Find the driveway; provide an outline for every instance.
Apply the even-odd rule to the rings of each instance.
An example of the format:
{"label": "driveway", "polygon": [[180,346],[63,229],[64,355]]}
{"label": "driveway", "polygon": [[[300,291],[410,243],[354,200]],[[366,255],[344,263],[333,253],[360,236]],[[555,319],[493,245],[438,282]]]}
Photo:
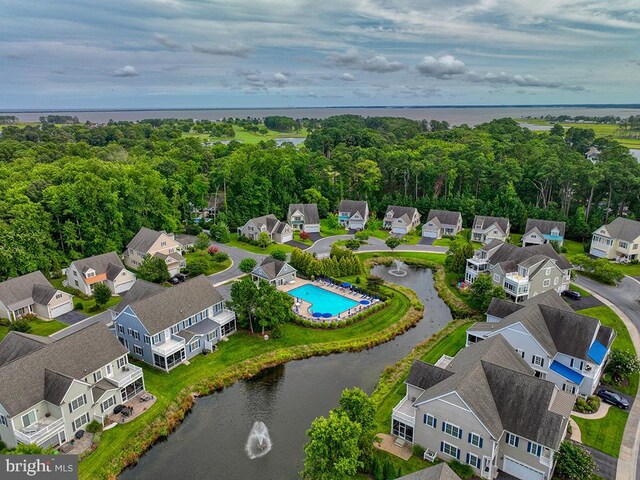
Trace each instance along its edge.
{"label": "driveway", "polygon": [[434,243],[435,239],[436,238],[425,237],[421,237],[419,241],[418,242],[419,245],[431,245]]}
{"label": "driveway", "polygon": [[267,255],[261,254],[256,254],[236,247],[232,247],[225,244],[214,242],[212,240],[211,245],[218,247],[220,251],[228,254],[233,263],[227,270],[208,276],[214,283],[216,285],[224,283],[243,274],[243,273],[239,268],[240,262],[245,258],[254,258],[259,265]]}
{"label": "driveway", "polygon": [[309,245],[306,244],[295,240],[291,240],[291,241],[284,243],[287,245],[298,248],[302,250],[305,250],[309,248]]}
{"label": "driveway", "polygon": [[617,459],[595,449],[584,445],[580,445],[592,454],[597,466],[596,474],[600,477],[606,480],[616,480],[616,476],[618,460]]}
{"label": "driveway", "polygon": [[576,300],[566,296],[563,296],[563,298],[571,307],[575,311],[605,305],[599,300],[593,296],[585,296],[578,300]]}
{"label": "driveway", "polygon": [[77,323],[89,317],[89,316],[79,311],[74,310],[64,314],[55,319],[59,321],[68,325],[72,325]]}
{"label": "driveway", "polygon": [[65,337],[82,329],[88,326],[96,323],[101,322],[107,325],[111,324],[112,320],[111,311],[107,310],[107,311],[101,313],[94,316],[85,316],[85,318],[76,322],[68,327],[53,334],[49,336],[55,339],[59,339]]}

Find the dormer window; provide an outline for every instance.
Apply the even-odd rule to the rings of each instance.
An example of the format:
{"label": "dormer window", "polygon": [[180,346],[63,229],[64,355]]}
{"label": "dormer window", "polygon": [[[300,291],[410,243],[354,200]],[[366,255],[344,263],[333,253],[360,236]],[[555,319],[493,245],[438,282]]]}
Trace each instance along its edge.
{"label": "dormer window", "polygon": [[559,230],[556,228],[555,228],[551,230],[551,235],[555,236],[559,236]]}
{"label": "dormer window", "polygon": [[161,244],[161,246],[164,246],[162,247],[166,246],[166,241],[162,241]]}
{"label": "dormer window", "polygon": [[55,296],[56,299],[61,299],[63,296],[63,294],[61,293],[57,293]]}

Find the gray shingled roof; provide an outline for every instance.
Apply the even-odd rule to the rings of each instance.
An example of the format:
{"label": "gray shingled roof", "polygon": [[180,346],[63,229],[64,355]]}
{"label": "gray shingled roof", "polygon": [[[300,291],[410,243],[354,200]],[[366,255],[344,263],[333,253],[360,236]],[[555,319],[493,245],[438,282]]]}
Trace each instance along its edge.
{"label": "gray shingled roof", "polygon": [[249,220],[247,223],[252,223],[257,229],[261,229],[263,225],[267,232],[271,234],[275,231],[276,227],[278,227],[281,222],[272,214],[262,216],[258,217]]}
{"label": "gray shingled roof", "polygon": [[532,219],[528,219],[526,224],[525,231],[525,235],[532,230],[536,229],[542,234],[550,235],[553,228],[559,228],[559,235],[564,237],[565,233],[565,222],[559,221],[546,220]]}
{"label": "gray shingled roof", "polygon": [[44,384],[44,399],[55,405],[59,405],[62,401],[65,395],[73,381],[73,379],[67,375],[62,374],[49,369],[45,367]]}
{"label": "gray shingled roof", "polygon": [[142,227],[129,243],[126,248],[141,252],[146,252],[150,249],[160,236],[163,232],[153,230],[146,227]]}
{"label": "gray shingled roof", "polygon": [[488,261],[492,265],[500,264],[505,272],[512,272],[517,270],[517,266],[520,265],[527,267],[543,262],[547,258],[554,260],[556,265],[563,270],[571,269],[573,265],[563,256],[558,254],[550,244],[534,245],[522,247],[494,240],[481,248],[489,253]]}
{"label": "gray shingled roof", "polygon": [[419,369],[435,377],[435,380],[427,380],[427,384],[433,384],[422,393],[415,403],[419,404],[432,398],[454,391],[460,396],[497,439],[506,430],[557,450],[562,439],[568,418],[550,410],[554,403],[556,388],[553,383],[535,377],[533,371],[500,334],[461,350],[445,369],[451,376],[437,371],[438,367],[432,367],[425,369],[421,362],[415,362]]}
{"label": "gray shingled roof", "polygon": [[345,199],[340,201],[339,207],[339,211],[345,212],[349,212],[352,217],[358,211],[364,219],[366,213],[367,205],[367,201],[347,200]]}
{"label": "gray shingled roof", "polygon": [[122,295],[121,301],[112,308],[113,312],[119,313],[130,304],[142,299],[159,293],[165,290],[165,287],[157,284],[140,279],[138,279],[129,290]]}
{"label": "gray shingled roof", "polygon": [[31,296],[35,304],[47,305],[57,292],[58,290],[49,284],[34,284],[33,287]]}
{"label": "gray shingled roof", "polygon": [[196,236],[188,234],[175,234],[174,237],[175,240],[184,247],[186,247],[194,244],[197,238]]}
{"label": "gray shingled roof", "polygon": [[106,392],[110,390],[118,389],[119,388],[107,380],[103,378],[99,381],[93,385],[92,390],[93,401],[95,402]]}
{"label": "gray shingled roof", "polygon": [[460,480],[460,477],[445,463],[440,463],[433,466],[398,478],[397,480]]}
{"label": "gray shingled roof", "polygon": [[193,279],[170,288],[166,288],[157,294],[135,301],[129,305],[150,335],[154,335],[163,330],[215,304],[222,302],[223,298],[206,276],[201,275]]}
{"label": "gray shingled roof", "polygon": [[254,274],[260,268],[266,275],[269,280],[274,280],[282,270],[287,263],[287,262],[275,259],[272,257],[266,257],[259,266],[254,269]]}
{"label": "gray shingled roof", "polygon": [[461,216],[460,212],[455,211],[439,210],[433,209],[428,212],[427,222],[431,221],[437,218],[440,224],[453,225],[457,225],[458,220]]}
{"label": "gray shingled roof", "polygon": [[4,305],[8,307],[19,304],[25,306],[33,302],[29,300],[35,300],[34,296],[34,286],[41,285],[49,288],[38,288],[35,293],[40,301],[46,299],[45,303],[46,305],[56,291],[45,277],[39,270],[19,277],[12,278],[0,283],[0,300]]}
{"label": "gray shingled roof", "polygon": [[474,219],[473,228],[476,229],[484,229],[488,228],[491,224],[495,223],[501,228],[503,232],[506,232],[509,225],[509,219],[502,217],[484,216],[476,215]]}
{"label": "gray shingled roof", "polygon": [[640,236],[640,222],[621,217],[619,217],[605,227],[612,238],[620,239],[628,242],[632,242]]}
{"label": "gray shingled roof", "polygon": [[96,276],[105,273],[106,273],[109,280],[114,280],[123,269],[125,268],[120,258],[116,252],[110,252],[103,254],[75,261],[70,265],[75,265],[77,270],[83,273],[89,268],[95,269]]}
{"label": "gray shingled roof", "polygon": [[189,327],[185,330],[195,335],[204,335],[212,332],[216,330],[220,325],[216,322],[208,318],[206,318]]}
{"label": "gray shingled roof", "polygon": [[385,213],[385,219],[388,212],[393,211],[393,219],[401,218],[406,215],[407,218],[406,221],[410,222],[417,210],[415,207],[409,207],[393,205],[389,205]]}
{"label": "gray shingled roof", "polygon": [[8,333],[0,343],[0,366],[1,366],[23,356],[29,354],[38,349],[42,348],[53,341],[51,338],[34,335],[15,331],[9,331]]}
{"label": "gray shingled roof", "polygon": [[494,297],[491,301],[489,306],[487,310],[487,315],[493,316],[499,318],[503,318],[512,313],[526,307],[521,303],[517,303],[510,301]]}
{"label": "gray shingled roof", "polygon": [[318,213],[317,204],[313,204],[290,204],[289,206],[287,218],[290,218],[296,210],[301,212],[304,216],[304,220],[305,224],[320,224],[320,218]]}
{"label": "gray shingled roof", "polygon": [[54,391],[53,387],[45,387],[45,373],[47,369],[65,376],[80,379],[108,363],[126,354],[127,350],[103,323],[98,322],[66,336],[0,367],[0,402],[7,410],[10,415],[16,415],[44,399],[46,388],[50,388]]}

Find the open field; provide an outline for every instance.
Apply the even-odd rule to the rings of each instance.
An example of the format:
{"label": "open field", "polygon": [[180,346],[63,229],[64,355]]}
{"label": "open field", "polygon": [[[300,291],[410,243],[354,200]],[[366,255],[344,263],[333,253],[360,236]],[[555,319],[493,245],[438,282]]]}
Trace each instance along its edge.
{"label": "open field", "polygon": [[189,136],[196,137],[204,141],[210,141],[214,142],[219,141],[230,141],[234,140],[249,144],[256,144],[262,141],[272,140],[278,138],[305,138],[308,134],[305,128],[298,132],[281,132],[270,130],[265,134],[262,134],[258,132],[252,132],[238,126],[234,125],[235,137],[212,137],[208,134],[194,133],[189,133],[184,136]]}

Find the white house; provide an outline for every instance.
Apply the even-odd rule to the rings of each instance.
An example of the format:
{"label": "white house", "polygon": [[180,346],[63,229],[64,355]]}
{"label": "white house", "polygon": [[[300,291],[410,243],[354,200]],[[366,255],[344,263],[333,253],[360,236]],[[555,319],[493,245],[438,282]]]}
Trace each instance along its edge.
{"label": "white house", "polygon": [[74,309],[73,297],[66,292],[54,288],[39,270],[19,277],[12,278],[0,283],[0,318],[6,318],[12,321],[29,314],[33,314],[45,319],[53,319]]}
{"label": "white house", "polygon": [[427,219],[422,228],[422,236],[428,238],[433,238],[438,239],[444,236],[455,236],[462,231],[462,216],[460,212],[431,209],[428,214]]}
{"label": "white house", "polygon": [[482,216],[476,215],[474,219],[472,230],[471,240],[475,242],[485,243],[494,240],[506,241],[510,233],[510,224],[509,219],[501,217]]}
{"label": "white house", "polygon": [[528,219],[522,239],[522,246],[537,245],[553,242],[557,242],[560,246],[563,244],[565,233],[565,222],[559,221],[542,220],[534,219]]}
{"label": "white house", "polygon": [[288,209],[287,220],[292,229],[298,231],[303,231],[309,233],[320,233],[320,218],[318,213],[317,204],[290,204]]}
{"label": "white house", "polygon": [[109,287],[113,294],[122,294],[132,287],[136,279],[135,275],[126,269],[119,257],[114,251],[108,253],[74,261],[66,270],[67,282],[68,286],[76,289],[87,295],[93,295],[93,290],[96,284],[102,283]]}
{"label": "white house", "polygon": [[257,242],[261,233],[266,232],[271,241],[278,243],[285,243],[293,240],[293,229],[288,223],[280,221],[273,214],[263,216],[254,218],[249,220],[242,226],[238,228],[238,236],[244,237]]}
{"label": "white house", "polygon": [[420,224],[420,215],[418,211],[415,207],[408,207],[389,205],[383,219],[383,228],[391,230],[391,233],[402,235],[407,234],[415,229]]}
{"label": "white house", "polygon": [[142,227],[139,231],[129,243],[124,254],[124,264],[130,268],[134,269],[138,269],[147,255],[155,256],[165,261],[170,275],[174,275],[180,272],[181,269],[186,268],[186,260],[182,255],[184,248],[175,238],[175,235],[162,231],[157,231]]}
{"label": "white house", "polygon": [[596,257],[626,261],[638,259],[640,240],[640,222],[621,217],[617,217],[614,221],[607,225],[603,225],[593,233],[590,254]]}
{"label": "white house", "polygon": [[363,230],[365,227],[369,217],[369,209],[367,201],[341,200],[338,211],[338,220],[341,225],[350,230]]}
{"label": "white house", "polygon": [[271,257],[266,257],[261,264],[255,267],[252,272],[252,279],[257,282],[263,280],[275,286],[279,286],[284,285],[296,280],[297,271],[285,261],[278,260]]}

